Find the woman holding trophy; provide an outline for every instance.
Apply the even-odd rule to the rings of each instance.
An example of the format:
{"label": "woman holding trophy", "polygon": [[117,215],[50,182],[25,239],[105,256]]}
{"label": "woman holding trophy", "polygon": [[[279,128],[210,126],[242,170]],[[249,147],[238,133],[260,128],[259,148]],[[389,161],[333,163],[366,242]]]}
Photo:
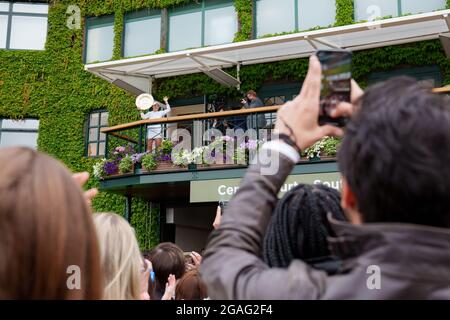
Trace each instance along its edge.
{"label": "woman holding trophy", "polygon": [[[168,102],[169,98],[165,97],[163,98],[165,105],[165,109],[162,109],[164,106],[163,104],[153,99],[152,95],[148,94],[142,94],[137,98],[136,103],[137,108],[141,111],[140,115],[142,119],[156,119],[161,118],[167,115],[171,110],[171,108]],[[153,143],[155,143],[155,151],[161,146],[162,140],[162,124],[151,124],[147,126],[147,151],[151,153],[154,149],[153,148]],[[152,108],[152,110],[146,113],[142,112],[144,111],[149,109]]]}

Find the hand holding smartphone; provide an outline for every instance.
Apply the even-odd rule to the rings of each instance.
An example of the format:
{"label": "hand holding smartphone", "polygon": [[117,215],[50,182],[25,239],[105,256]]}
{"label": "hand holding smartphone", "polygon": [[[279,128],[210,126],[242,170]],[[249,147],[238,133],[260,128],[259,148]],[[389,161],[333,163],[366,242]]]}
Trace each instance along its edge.
{"label": "hand holding smartphone", "polygon": [[316,54],[322,66],[322,80],[319,117],[319,125],[330,124],[339,127],[345,127],[349,119],[343,117],[335,118],[331,117],[331,111],[341,102],[350,102],[351,94],[351,78],[352,80],[351,67],[352,55],[350,51],[344,50],[319,50]]}

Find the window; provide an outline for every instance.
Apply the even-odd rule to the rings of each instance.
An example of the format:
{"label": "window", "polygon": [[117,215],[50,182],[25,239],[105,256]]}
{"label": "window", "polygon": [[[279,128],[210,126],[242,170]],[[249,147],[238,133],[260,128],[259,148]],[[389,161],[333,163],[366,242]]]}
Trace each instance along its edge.
{"label": "window", "polygon": [[335,0],[256,0],[256,36],[260,37],[265,35],[286,32],[290,32],[296,30],[305,30],[317,27],[325,27],[334,24],[335,20],[336,10]]}
{"label": "window", "polygon": [[39,126],[39,120],[35,119],[27,119],[19,121],[12,120],[8,119],[0,119],[0,147],[20,146],[24,146],[29,147],[36,149],[37,147],[38,130]]}
{"label": "window", "polygon": [[[281,84],[274,84],[266,85],[261,88],[258,93],[259,96],[262,100],[265,106],[279,106],[283,105],[286,101],[293,100],[300,90],[301,84],[299,83],[283,83]],[[266,122],[266,128],[273,128],[276,118],[276,113],[269,113],[265,114]]]}
{"label": "window", "polygon": [[233,41],[236,32],[238,28],[237,15],[232,1],[227,1],[217,0],[215,1],[202,1],[196,4],[172,10],[169,15],[169,51],[176,51],[191,48],[229,43]]}
{"label": "window", "polygon": [[354,4],[355,8],[355,21],[367,20],[369,21],[388,16],[395,17],[404,14],[412,14],[424,12],[430,12],[435,10],[444,9],[446,6],[446,0],[370,0],[355,0]]}
{"label": "window", "polygon": [[126,15],[125,19],[124,40],[124,57],[131,57],[154,53],[156,51],[160,49],[161,33],[161,15],[160,11],[143,10],[139,12]]}
{"label": "window", "polygon": [[114,38],[114,16],[106,16],[104,17],[91,17],[86,19],[86,38],[85,59],[86,63],[92,63],[90,62],[111,60],[113,56]]}
{"label": "window", "polygon": [[401,10],[403,14],[411,13],[413,14],[418,13],[431,12],[435,10],[444,9],[446,8],[446,0],[425,0],[427,1],[419,0],[401,0]]}
{"label": "window", "polygon": [[211,45],[217,45],[232,42],[237,31],[237,15],[234,6],[230,5],[225,7],[219,8],[215,8],[209,9],[205,11],[205,26],[204,45],[208,46]]}
{"label": "window", "polygon": [[256,35],[259,37],[267,34],[271,34],[294,31],[296,29],[295,20],[295,0],[256,0]]}
{"label": "window", "polygon": [[441,71],[439,66],[424,66],[426,67],[405,68],[384,72],[380,72],[374,73],[369,76],[369,84],[378,83],[376,82],[384,81],[396,76],[410,76],[416,78],[420,82],[424,83],[433,87],[440,87],[442,84],[442,76]]}
{"label": "window", "polygon": [[0,48],[5,49],[9,49],[44,50],[47,35],[48,21],[48,4],[24,3],[10,2],[0,1]]}
{"label": "window", "polygon": [[335,24],[336,8],[335,0],[298,0],[298,30],[306,30],[315,27],[319,26],[323,27]]}
{"label": "window", "polygon": [[100,129],[108,126],[108,111],[95,111],[90,114],[88,121],[87,132],[86,155],[89,157],[96,157],[105,155],[106,141],[106,135],[100,132]]}

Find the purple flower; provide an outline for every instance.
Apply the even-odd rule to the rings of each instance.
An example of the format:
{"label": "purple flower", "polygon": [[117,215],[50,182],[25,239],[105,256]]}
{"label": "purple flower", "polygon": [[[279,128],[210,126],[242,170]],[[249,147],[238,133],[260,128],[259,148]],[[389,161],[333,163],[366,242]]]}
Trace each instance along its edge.
{"label": "purple flower", "polygon": [[158,155],[155,159],[156,161],[161,162],[166,162],[171,161],[171,155],[169,154],[162,154]]}
{"label": "purple flower", "polygon": [[139,163],[140,163],[143,156],[147,154],[147,152],[143,152],[145,153],[141,153],[133,154],[131,155],[132,161],[134,164]]}
{"label": "purple flower", "polygon": [[258,146],[258,144],[256,140],[249,140],[247,144],[247,148],[250,150],[256,150]]}
{"label": "purple flower", "polygon": [[231,141],[234,139],[232,137],[228,136],[223,136],[222,139],[222,141]]}
{"label": "purple flower", "polygon": [[116,163],[112,162],[106,162],[104,165],[104,170],[107,175],[111,175],[117,173],[118,171],[118,165]]}

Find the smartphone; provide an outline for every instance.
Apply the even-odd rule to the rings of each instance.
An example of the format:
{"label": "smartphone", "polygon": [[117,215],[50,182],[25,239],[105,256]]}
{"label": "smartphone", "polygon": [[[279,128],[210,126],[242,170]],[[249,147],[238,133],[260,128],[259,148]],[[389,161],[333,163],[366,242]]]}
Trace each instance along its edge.
{"label": "smartphone", "polygon": [[219,201],[219,205],[221,209],[221,214],[223,215],[224,212],[228,204],[228,202],[226,201]]}
{"label": "smartphone", "polygon": [[194,264],[194,262],[191,256],[191,252],[184,252],[183,255],[184,255],[185,263],[190,264]]}
{"label": "smartphone", "polygon": [[331,111],[341,102],[350,102],[351,92],[351,80],[352,76],[351,72],[352,54],[350,51],[344,50],[319,50],[316,54],[322,66],[322,79],[319,116],[319,125],[330,124],[339,127],[345,127],[348,121],[346,117],[332,118],[330,115]]}

